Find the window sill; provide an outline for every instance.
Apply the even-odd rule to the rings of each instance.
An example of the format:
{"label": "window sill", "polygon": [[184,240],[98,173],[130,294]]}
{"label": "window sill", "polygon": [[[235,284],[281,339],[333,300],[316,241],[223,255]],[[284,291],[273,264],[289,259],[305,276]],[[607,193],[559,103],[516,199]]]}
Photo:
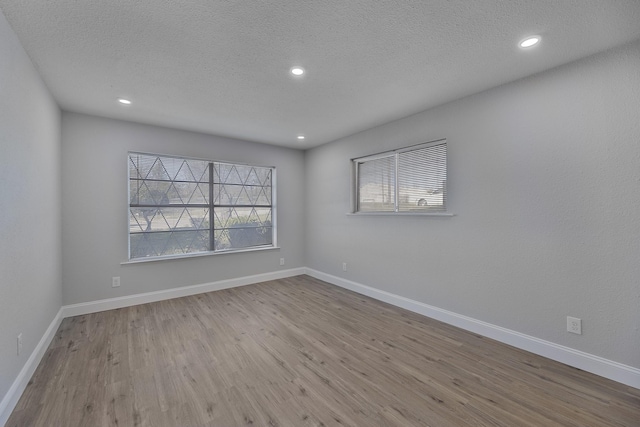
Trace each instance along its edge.
{"label": "window sill", "polygon": [[351,212],[346,214],[349,216],[405,216],[411,216],[434,217],[452,217],[456,215],[452,213],[442,212],[396,212]]}
{"label": "window sill", "polygon": [[120,265],[126,265],[162,261],[185,259],[221,255],[242,253],[251,252],[273,250],[278,250],[281,248],[277,246],[262,246],[264,247],[259,247],[243,249],[222,251],[213,252],[215,251],[199,252],[196,253],[164,256],[137,258],[130,260],[121,262]]}

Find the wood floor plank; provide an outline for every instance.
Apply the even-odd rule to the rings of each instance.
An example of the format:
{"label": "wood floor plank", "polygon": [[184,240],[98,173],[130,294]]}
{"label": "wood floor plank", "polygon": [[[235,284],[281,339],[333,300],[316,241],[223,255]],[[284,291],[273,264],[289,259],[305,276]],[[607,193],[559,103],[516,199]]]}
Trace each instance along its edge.
{"label": "wood floor plank", "polygon": [[149,426],[153,427],[194,426],[509,426],[640,426],[640,390],[625,386],[396,307],[327,284],[304,275],[242,287],[64,319],[6,426]]}

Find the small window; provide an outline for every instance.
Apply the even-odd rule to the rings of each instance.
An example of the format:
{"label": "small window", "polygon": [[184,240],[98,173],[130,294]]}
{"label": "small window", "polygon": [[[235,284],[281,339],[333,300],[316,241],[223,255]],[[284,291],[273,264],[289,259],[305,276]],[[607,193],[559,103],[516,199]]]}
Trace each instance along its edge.
{"label": "small window", "polygon": [[370,156],[353,159],[355,182],[354,212],[431,213],[446,212],[446,195],[447,161],[446,140],[441,140]]}
{"label": "small window", "polygon": [[129,152],[129,259],[183,255],[196,253],[230,251],[250,248],[274,246],[275,234],[273,220],[274,209],[273,198],[275,168],[254,166]]}

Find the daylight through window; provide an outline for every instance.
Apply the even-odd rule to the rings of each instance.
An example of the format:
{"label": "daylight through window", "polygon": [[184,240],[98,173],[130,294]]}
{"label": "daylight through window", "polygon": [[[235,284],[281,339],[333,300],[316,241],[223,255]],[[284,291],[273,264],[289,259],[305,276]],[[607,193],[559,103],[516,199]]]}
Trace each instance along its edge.
{"label": "daylight through window", "polygon": [[356,194],[354,212],[431,213],[446,212],[447,147],[445,139],[370,156],[354,159],[353,162],[355,181],[354,189]]}
{"label": "daylight through window", "polygon": [[129,152],[129,258],[163,257],[196,253],[230,251],[249,248],[274,246],[275,234],[273,220],[274,213],[273,196],[275,168],[244,165]]}

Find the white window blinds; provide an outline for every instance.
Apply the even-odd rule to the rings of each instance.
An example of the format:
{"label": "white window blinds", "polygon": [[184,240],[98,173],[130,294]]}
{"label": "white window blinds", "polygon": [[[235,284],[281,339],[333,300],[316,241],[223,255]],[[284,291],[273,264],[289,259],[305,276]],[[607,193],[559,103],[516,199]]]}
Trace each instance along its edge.
{"label": "white window blinds", "polygon": [[387,156],[360,162],[358,168],[358,178],[359,210],[364,211],[395,211],[395,206],[396,193],[395,184],[396,179],[395,170],[395,156]]}
{"label": "white window blinds", "polygon": [[442,140],[361,158],[353,159],[356,181],[356,212],[424,212],[446,212],[447,145],[445,140]]}

